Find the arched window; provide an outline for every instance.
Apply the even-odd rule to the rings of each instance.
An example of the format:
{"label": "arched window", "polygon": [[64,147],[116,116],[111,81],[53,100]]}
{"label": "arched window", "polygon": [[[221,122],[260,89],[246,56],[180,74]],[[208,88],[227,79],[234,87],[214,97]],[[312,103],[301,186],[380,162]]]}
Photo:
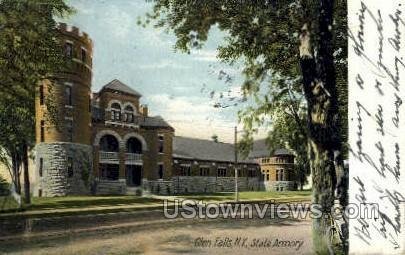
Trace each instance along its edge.
{"label": "arched window", "polygon": [[121,106],[117,103],[113,103],[111,106],[111,119],[114,121],[120,121],[121,119]]}
{"label": "arched window", "polygon": [[127,105],[124,110],[125,121],[130,123],[134,122],[134,110],[132,106],[128,105]]}
{"label": "arched window", "polygon": [[111,152],[119,152],[119,144],[117,138],[112,135],[106,135],[102,137],[100,141],[100,151]]}
{"label": "arched window", "polygon": [[141,154],[142,152],[142,144],[137,138],[133,137],[129,138],[126,145],[127,153],[132,153]]}

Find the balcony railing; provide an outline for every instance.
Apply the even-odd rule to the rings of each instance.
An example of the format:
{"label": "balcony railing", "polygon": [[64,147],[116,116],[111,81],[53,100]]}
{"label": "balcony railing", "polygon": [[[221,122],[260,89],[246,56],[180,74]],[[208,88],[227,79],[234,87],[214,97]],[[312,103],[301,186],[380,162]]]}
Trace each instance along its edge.
{"label": "balcony railing", "polygon": [[110,152],[100,151],[99,153],[100,159],[100,163],[119,163],[119,156],[118,152]]}
{"label": "balcony railing", "polygon": [[142,154],[130,153],[126,153],[125,156],[125,160],[126,164],[133,163],[142,163]]}

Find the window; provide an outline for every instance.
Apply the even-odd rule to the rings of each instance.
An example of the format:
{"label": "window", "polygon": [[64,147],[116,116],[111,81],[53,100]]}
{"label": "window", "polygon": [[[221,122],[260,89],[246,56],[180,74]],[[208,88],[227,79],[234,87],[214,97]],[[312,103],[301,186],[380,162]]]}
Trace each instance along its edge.
{"label": "window", "polygon": [[111,119],[114,121],[120,121],[121,119],[121,106],[117,103],[113,103],[111,106]]}
{"label": "window", "polygon": [[44,105],[44,86],[42,85],[41,84],[39,89],[40,99],[40,105]]}
{"label": "window", "polygon": [[183,176],[191,176],[191,166],[189,165],[181,165],[180,168],[180,175]]}
{"label": "window", "polygon": [[270,179],[270,174],[266,174],[266,180],[269,181]]}
{"label": "window", "polygon": [[73,158],[69,157],[68,156],[67,163],[67,173],[69,178],[72,177],[73,177]]}
{"label": "window", "polygon": [[101,164],[100,163],[99,168],[101,171],[101,175],[102,179],[111,180],[118,180],[119,178],[119,165],[117,164]]}
{"label": "window", "polygon": [[217,169],[218,173],[217,176],[220,177],[226,177],[227,175],[227,169],[222,167]]}
{"label": "window", "polygon": [[67,105],[71,106],[72,104],[72,87],[67,85],[65,87],[65,98],[66,100],[65,105]]}
{"label": "window", "polygon": [[164,137],[163,135],[159,135],[158,138],[158,151],[159,153],[163,153],[164,151]]}
{"label": "window", "polygon": [[200,167],[200,176],[209,176],[209,167]]}
{"label": "window", "polygon": [[68,41],[65,45],[65,55],[70,58],[74,57],[73,56],[73,44],[69,42]]}
{"label": "window", "polygon": [[40,142],[44,142],[45,140],[45,121],[43,120],[41,120],[40,125]]}
{"label": "window", "polygon": [[159,164],[158,175],[159,179],[163,179],[163,171],[164,169],[163,164]]}
{"label": "window", "polygon": [[125,121],[130,123],[134,122],[134,110],[130,105],[126,106],[124,110],[125,112]]}
{"label": "window", "polygon": [[42,189],[39,189],[38,192],[38,197],[42,197]]}
{"label": "window", "polygon": [[112,135],[108,134],[106,135],[104,135],[100,140],[99,146],[100,150],[100,151],[111,152],[119,152],[119,143],[116,137]]}
{"label": "window", "polygon": [[81,51],[81,60],[84,64],[86,61],[86,54],[87,54],[86,50],[82,48]]}
{"label": "window", "polygon": [[276,172],[276,181],[283,181],[284,177],[284,170],[282,169],[278,169]]}
{"label": "window", "polygon": [[249,176],[247,177],[256,177],[256,172],[257,174],[256,169],[249,169],[249,173],[248,171]]}
{"label": "window", "polygon": [[71,120],[66,120],[66,136],[68,141],[71,142],[73,141],[73,121]]}
{"label": "window", "polygon": [[43,175],[43,158],[40,158],[39,165],[39,176],[42,177]]}

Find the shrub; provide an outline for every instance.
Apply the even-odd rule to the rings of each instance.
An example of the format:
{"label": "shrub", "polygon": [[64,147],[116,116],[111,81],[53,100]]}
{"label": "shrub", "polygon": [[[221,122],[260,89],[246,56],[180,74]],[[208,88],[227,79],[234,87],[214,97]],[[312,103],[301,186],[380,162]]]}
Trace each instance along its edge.
{"label": "shrub", "polygon": [[9,194],[9,184],[0,174],[0,196],[5,196]]}

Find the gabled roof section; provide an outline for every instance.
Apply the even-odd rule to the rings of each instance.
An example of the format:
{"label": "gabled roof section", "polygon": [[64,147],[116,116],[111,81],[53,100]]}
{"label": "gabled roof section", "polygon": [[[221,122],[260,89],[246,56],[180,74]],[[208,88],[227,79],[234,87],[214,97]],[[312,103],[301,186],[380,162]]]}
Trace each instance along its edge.
{"label": "gabled roof section", "polygon": [[143,96],[138,92],[127,85],[116,79],[115,79],[108,83],[109,84],[104,85],[101,91],[106,90],[110,90],[119,92],[127,94],[138,97],[139,97]]}
{"label": "gabled roof section", "polygon": [[260,158],[274,156],[289,155],[293,155],[292,152],[287,149],[283,148],[276,149],[272,153],[269,147],[271,147],[267,144],[266,139],[259,139],[261,140],[256,140],[253,142],[253,146],[251,151],[250,152],[248,157],[251,158]]}
{"label": "gabled roof section", "polygon": [[137,116],[136,115],[135,119],[138,124],[143,127],[152,127],[169,128],[173,130],[174,132],[174,128],[168,123],[160,116],[149,117]]}
{"label": "gabled roof section", "polygon": [[251,158],[256,158],[269,157],[270,155],[269,147],[266,142],[266,139],[259,139],[261,140],[256,140],[253,142],[252,149],[250,152],[248,157]]}
{"label": "gabled roof section", "polygon": [[[213,141],[187,137],[175,136],[173,139],[173,157],[178,158],[182,158],[191,159],[212,161],[225,162],[234,162],[235,158],[235,148],[233,144],[218,142]],[[256,163],[250,159],[243,159],[239,154],[238,163]]]}

